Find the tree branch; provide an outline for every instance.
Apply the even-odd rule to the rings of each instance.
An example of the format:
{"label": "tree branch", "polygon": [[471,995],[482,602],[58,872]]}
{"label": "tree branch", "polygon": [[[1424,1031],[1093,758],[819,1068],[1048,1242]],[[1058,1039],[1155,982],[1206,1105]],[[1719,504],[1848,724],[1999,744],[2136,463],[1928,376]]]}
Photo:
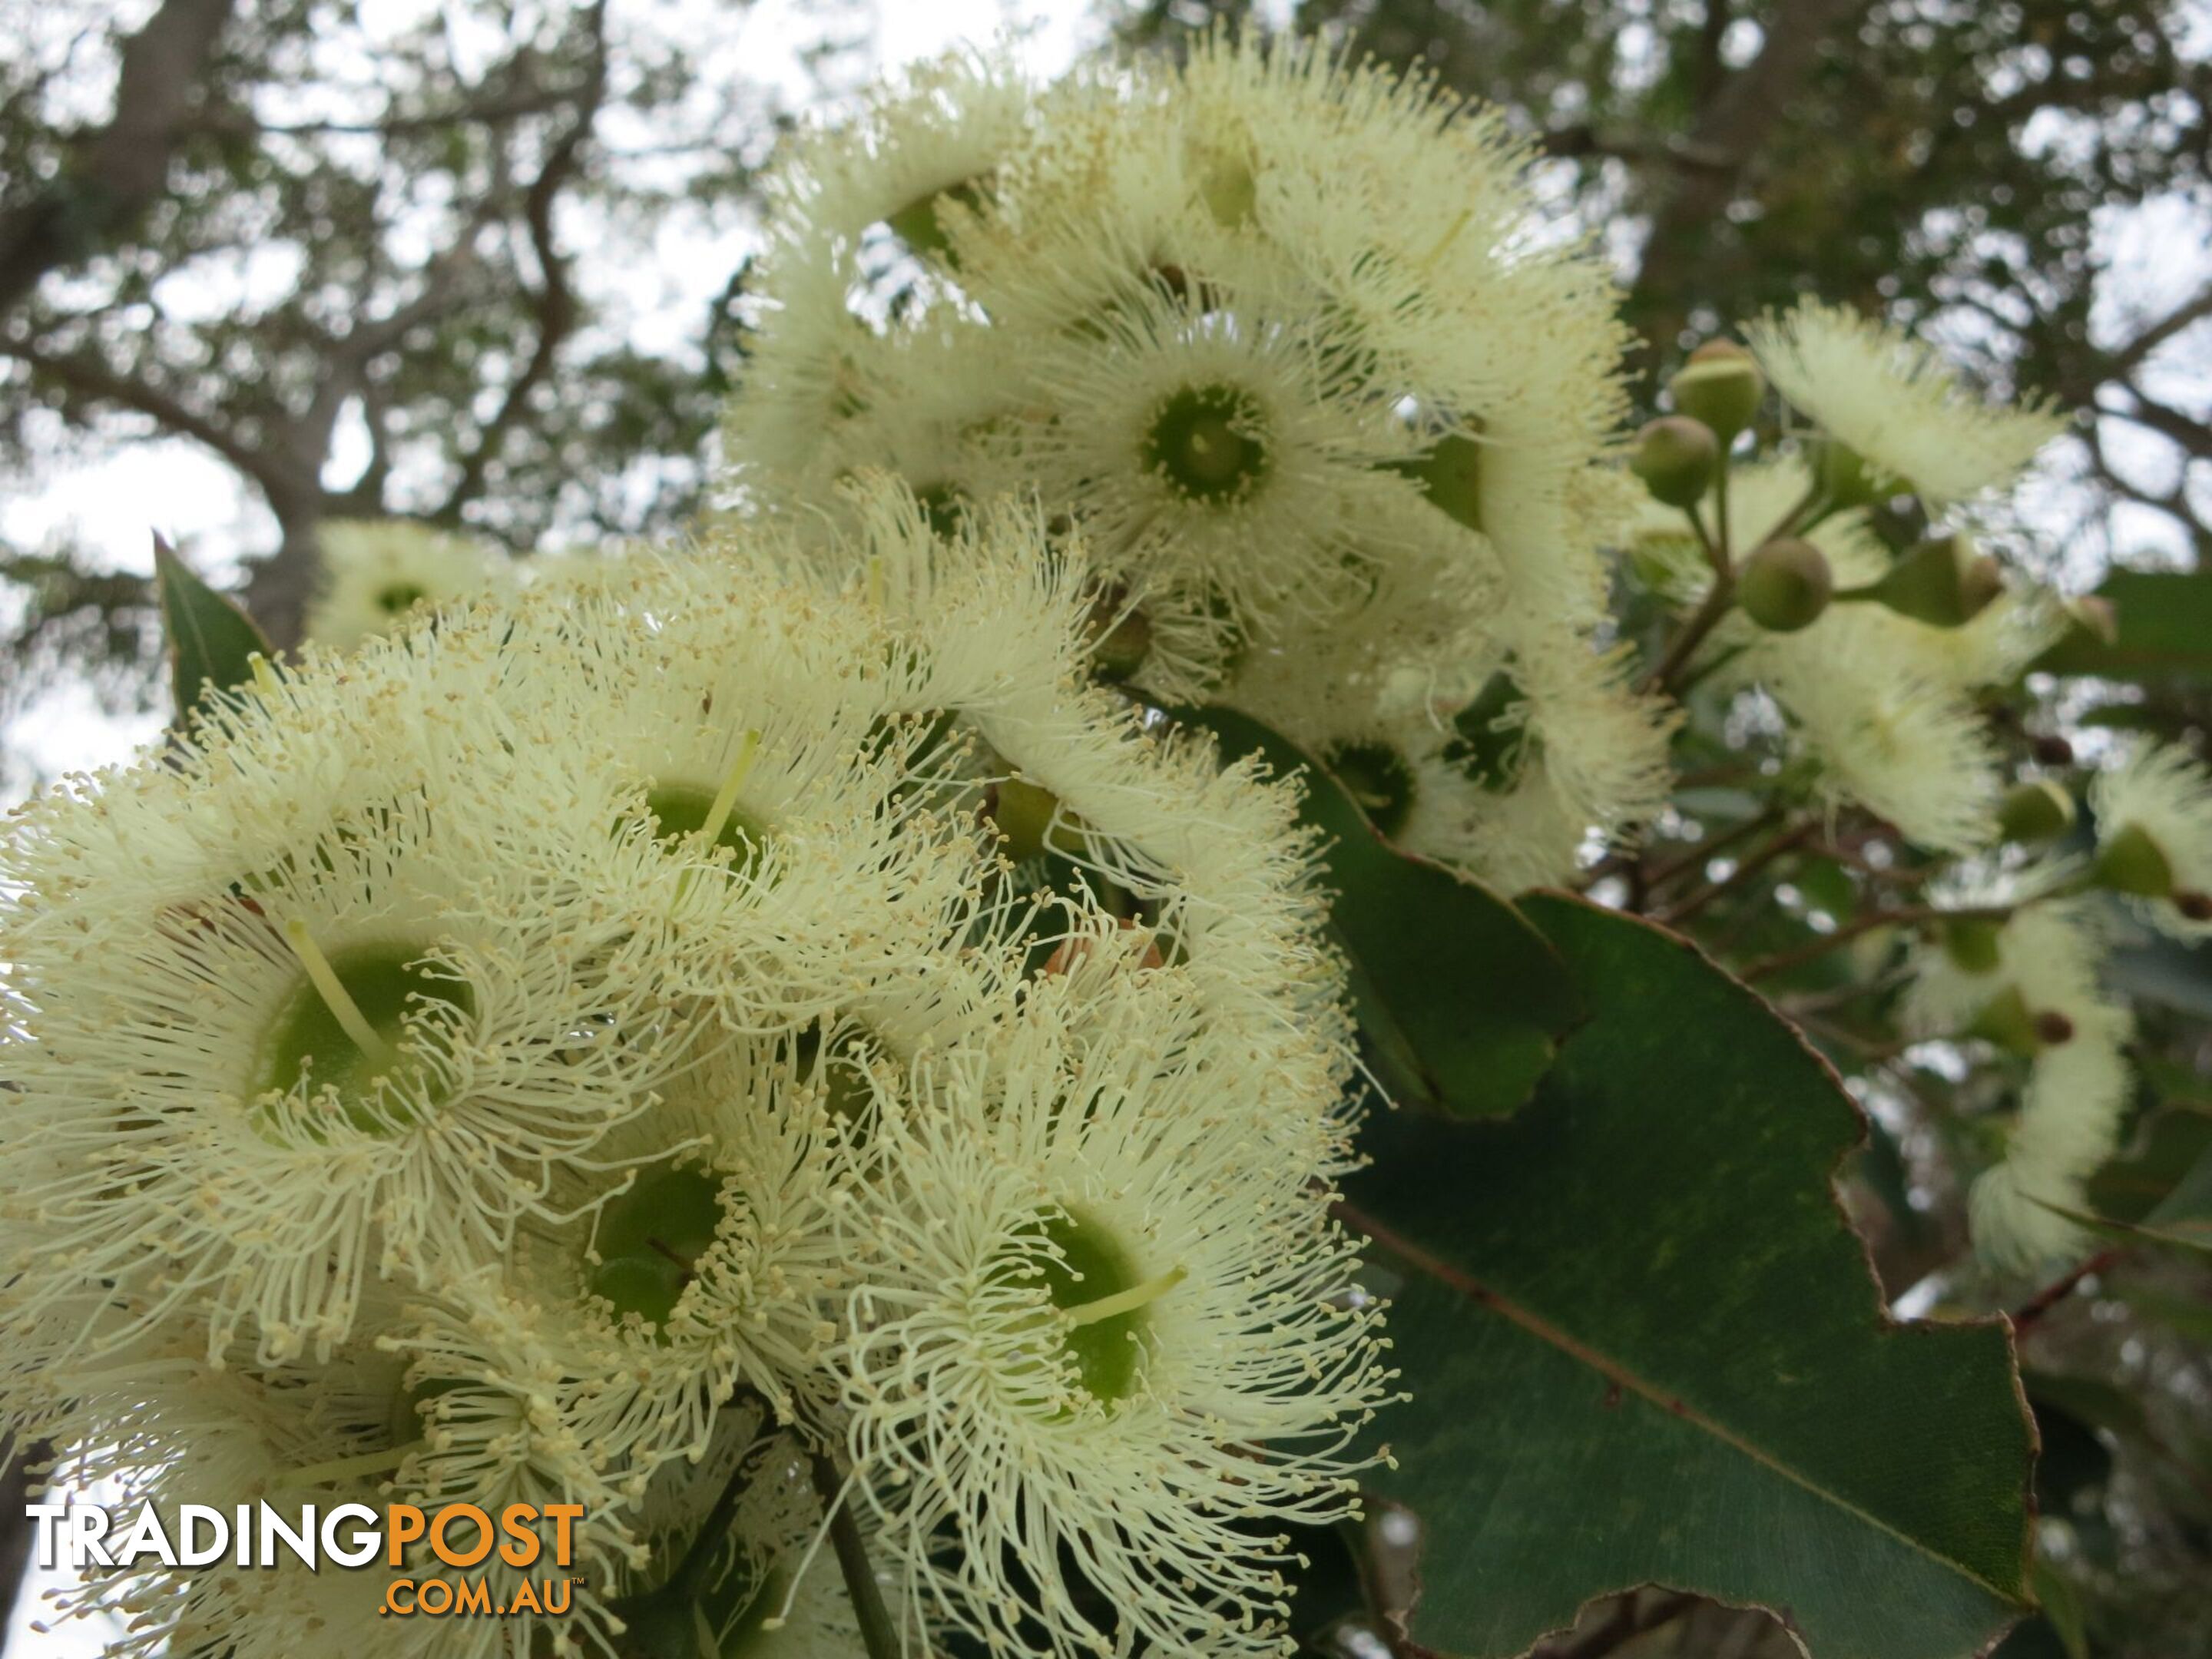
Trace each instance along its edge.
{"label": "tree branch", "polygon": [[137,218],[165,189],[171,158],[184,133],[203,72],[232,10],[232,0],[164,0],[153,16],[122,48],[113,117],[107,126],[81,143],[65,177],[0,217],[0,313],[27,296],[48,271],[79,264]]}
{"label": "tree branch", "polygon": [[[1822,42],[1831,31],[1864,9],[1869,0],[1781,0],[1765,22],[1764,45],[1754,60],[1720,82],[1685,141],[1688,150],[1713,159],[1714,165],[1680,171],[1654,214],[1636,289],[1639,296],[1667,301],[1697,260],[1705,228],[1725,210],[1741,176],[1815,66]],[[1662,336],[1653,342],[1662,349],[1670,343]]]}
{"label": "tree branch", "polygon": [[164,390],[120,373],[97,358],[82,354],[63,356],[46,353],[33,343],[0,337],[0,354],[25,363],[37,375],[79,397],[102,400],[149,416],[168,430],[202,443],[255,482],[273,498],[298,491],[303,481],[283,465],[246,442],[213,417],[201,414]]}
{"label": "tree branch", "polygon": [[603,0],[586,13],[593,46],[591,73],[577,97],[577,117],[555,145],[526,193],[525,220],[542,276],[538,291],[529,296],[538,329],[530,360],[507,389],[500,404],[462,458],[459,474],[443,506],[432,517],[440,522],[458,522],[463,507],[482,492],[490,466],[527,407],[527,400],[552,372],[557,354],[581,313],[568,278],[568,262],[556,243],[551,216],[560,192],[574,175],[604,100],[606,85],[605,7]]}
{"label": "tree branch", "polygon": [[811,1455],[810,1468],[813,1486],[829,1518],[832,1546],[838,1559],[868,1659],[899,1659],[902,1645],[886,1610],[851,1504],[843,1501],[843,1483],[832,1460],[818,1451]]}
{"label": "tree branch", "polygon": [[245,112],[210,111],[191,116],[183,125],[184,131],[240,138],[341,136],[398,137],[463,125],[497,126],[559,109],[585,95],[586,88],[565,86],[514,91],[436,110],[361,121],[327,120],[295,123],[263,123]]}

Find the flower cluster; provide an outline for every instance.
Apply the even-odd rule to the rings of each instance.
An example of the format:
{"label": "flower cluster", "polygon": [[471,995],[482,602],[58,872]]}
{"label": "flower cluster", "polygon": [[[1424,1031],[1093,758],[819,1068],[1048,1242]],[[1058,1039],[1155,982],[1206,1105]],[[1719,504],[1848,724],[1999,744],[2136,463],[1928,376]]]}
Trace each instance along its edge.
{"label": "flower cluster", "polygon": [[[1813,304],[1750,330],[1753,351],[1711,355],[1677,376],[1677,402],[1730,422],[1718,404],[1732,391],[1754,409],[1764,390],[1759,369],[1820,428],[1820,439],[1733,464],[1708,526],[1698,514],[1719,466],[1709,436],[1687,501],[1648,503],[1636,539],[1638,561],[1664,599],[1686,613],[1714,597],[1717,560],[1731,564],[1723,597],[1738,603],[1705,638],[1696,665],[1720,690],[1759,693],[1778,716],[1808,794],[1832,809],[1861,805],[1929,851],[1964,856],[1995,842],[2002,785],[1998,751],[1976,702],[1980,693],[2011,683],[2063,630],[2066,616],[2055,594],[1998,562],[1969,538],[1964,521],[1936,530],[1901,558],[1874,531],[1875,506],[1909,489],[1928,514],[2009,481],[2057,428],[2040,410],[1984,407],[1970,402],[1926,349],[1845,313]],[[1656,465],[1657,446],[1648,440],[1638,459]]]}
{"label": "flower cluster", "polygon": [[1096,586],[1022,511],[980,508],[941,539],[912,497],[880,487],[848,498],[850,581],[823,580],[817,554],[755,528],[449,611],[339,657],[316,653],[223,702],[167,756],[51,793],[17,816],[5,845],[11,1099],[0,1423],[157,1503],[582,1504],[583,1587],[568,1619],[385,1620],[356,1577],[193,1571],[138,1562],[85,1593],[134,1621],[129,1651],[288,1652],[304,1627],[356,1652],[608,1650],[673,1614],[722,1638],[773,1624],[796,1650],[852,1652],[857,1607],[815,1549],[832,1511],[862,1528],[909,1648],[964,1629],[995,1651],[1113,1652],[1138,1639],[1219,1654],[1278,1646],[1289,1524],[1330,1522],[1353,1507],[1352,1438],[1388,1391],[1375,1322],[1326,1206],[1347,1154],[1348,1040],[1291,792],[1156,731],[1083,672]]}
{"label": "flower cluster", "polygon": [[1054,521],[1082,531],[1114,588],[1098,618],[1097,667],[1165,703],[1211,700],[1242,708],[1330,759],[1401,843],[1514,887],[1570,876],[1591,833],[1635,824],[1664,798],[1664,726],[1656,705],[1631,694],[1606,632],[1607,545],[1628,505],[1606,462],[1625,406],[1616,373],[1625,342],[1604,271],[1586,250],[1538,234],[1522,149],[1495,113],[1459,106],[1421,81],[1346,65],[1311,41],[1263,44],[1214,34],[1177,65],[1146,62],[1034,91],[994,61],[951,58],[878,95],[857,123],[812,136],[775,177],[747,377],[725,423],[732,498],[750,509],[811,521],[836,481],[865,467],[892,468],[946,521],[1005,492],[1034,495]]}

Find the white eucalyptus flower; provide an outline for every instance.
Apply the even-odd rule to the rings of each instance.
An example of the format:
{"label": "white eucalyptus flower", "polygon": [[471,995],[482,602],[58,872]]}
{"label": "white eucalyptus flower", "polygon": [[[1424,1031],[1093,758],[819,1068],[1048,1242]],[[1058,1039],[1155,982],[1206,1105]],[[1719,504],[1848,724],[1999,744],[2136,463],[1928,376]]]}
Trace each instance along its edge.
{"label": "white eucalyptus flower", "polygon": [[307,638],[333,650],[349,650],[364,640],[407,630],[445,605],[480,598],[512,585],[512,566],[505,555],[486,544],[405,520],[341,520],[319,524],[315,533],[321,562],[320,584],[306,613]]}
{"label": "white eucalyptus flower", "polygon": [[2108,872],[2108,883],[2130,896],[2135,908],[2160,930],[2186,940],[2212,936],[2212,769],[2182,748],[2142,741],[2092,782],[2090,799],[2098,829],[2101,871]]}
{"label": "white eucalyptus flower", "polygon": [[1789,313],[1764,318],[1745,331],[1761,368],[1786,400],[1859,455],[1877,474],[1907,486],[1932,504],[1964,501],[2009,482],[2065,425],[2048,404],[2027,400],[2009,406],[1986,404],[1967,393],[1939,351],[1844,307],[1808,300]]}
{"label": "white eucalyptus flower", "polygon": [[908,1572],[903,1614],[909,1629],[936,1616],[969,1631],[996,1651],[1115,1652],[1137,1641],[1217,1653],[1278,1650],[1287,1544],[1268,1524],[1328,1522],[1357,1504],[1349,1442],[1387,1394],[1368,1307],[1353,1292],[1355,1249],[1327,1219],[1327,1194],[1239,1102],[1224,1098],[1199,1003],[1172,969],[1148,967],[1102,938],[1097,973],[1042,981],[997,1042],[947,1054],[882,1111],[865,1236],[881,1263],[854,1291],[836,1367],[844,1376],[851,1452],[882,1528],[882,1546]]}

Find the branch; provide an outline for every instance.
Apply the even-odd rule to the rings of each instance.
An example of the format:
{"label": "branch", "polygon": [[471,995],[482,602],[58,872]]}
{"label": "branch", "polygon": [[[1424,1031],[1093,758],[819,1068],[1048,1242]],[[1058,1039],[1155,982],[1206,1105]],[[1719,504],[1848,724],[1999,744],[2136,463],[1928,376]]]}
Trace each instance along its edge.
{"label": "branch", "polygon": [[2008,1316],[2015,1335],[2034,1325],[2078,1287],[2084,1279],[2106,1271],[2118,1261],[2124,1251],[2122,1246],[2112,1246],[2095,1253],[2051,1284],[2039,1291]]}
{"label": "branch", "polygon": [[2136,405],[2131,409],[2100,409],[2099,414],[2130,422],[2171,441],[2194,459],[2212,459],[2212,427],[2148,396],[2131,382],[2118,383]]}
{"label": "branch", "polygon": [[2110,356],[2107,378],[2118,378],[2140,365],[2166,342],[2198,322],[2212,316],[2212,286],[2209,286],[2194,299],[2179,307]]}
{"label": "branch", "polygon": [[0,313],[28,296],[46,273],[79,263],[135,221],[166,189],[170,160],[186,128],[189,106],[232,8],[232,0],[164,0],[153,16],[122,48],[113,117],[108,125],[80,144],[64,178],[0,217]]}
{"label": "branch", "polygon": [[811,1456],[810,1467],[813,1485],[830,1521],[831,1540],[848,1590],[867,1659],[900,1659],[902,1650],[899,1637],[887,1613],[851,1506],[842,1502],[843,1484],[832,1461],[817,1452]]}
{"label": "branch", "polygon": [[463,507],[482,491],[489,468],[526,410],[528,398],[551,373],[556,354],[578,321],[581,312],[569,282],[568,261],[556,245],[551,216],[560,191],[577,172],[583,145],[590,136],[606,90],[604,0],[586,14],[594,46],[591,72],[579,97],[577,118],[552,149],[525,196],[525,219],[542,275],[540,288],[532,298],[538,326],[531,359],[507,390],[499,406],[461,459],[459,475],[444,505],[432,517],[441,521],[457,521]]}
{"label": "branch", "polygon": [[409,331],[464,302],[463,276],[479,267],[472,243],[484,217],[480,212],[456,239],[453,246],[423,266],[420,292],[380,318],[357,319],[343,335],[328,342],[324,349],[325,362],[307,409],[284,426],[282,439],[296,469],[319,477],[337,421],[347,401],[364,390],[368,368],[379,358],[397,349]]}
{"label": "branch", "polygon": [[183,131],[231,137],[310,137],[325,136],[402,136],[462,125],[501,125],[560,108],[586,94],[584,87],[567,86],[512,92],[439,110],[359,121],[324,120],[297,123],[264,123],[240,111],[205,112],[186,119]]}
{"label": "branch", "polygon": [[1820,828],[1817,822],[1808,822],[1779,836],[1750,856],[1728,875],[1701,888],[1658,917],[1664,925],[1677,929],[1715,900],[1748,882],[1754,876],[1815,836]]}
{"label": "branch", "polygon": [[1865,9],[1869,0],[1781,0],[1765,22],[1764,45],[1756,58],[1718,85],[1685,142],[1694,153],[1715,158],[1717,164],[1681,172],[1656,210],[1636,288],[1641,295],[1663,295],[1675,287],[1696,256],[1703,231],[1725,208],[1742,173],[1808,77],[1828,33]]}
{"label": "branch", "polygon": [[2016,905],[1986,905],[1966,907],[1913,906],[1866,913],[1802,946],[1759,959],[1747,965],[1737,976],[1747,983],[1788,970],[1830,952],[1868,933],[1885,927],[1906,926],[1952,920],[2002,920],[2011,915]]}
{"label": "branch", "polygon": [[98,359],[80,354],[64,356],[48,354],[32,343],[0,338],[0,354],[26,363],[33,373],[79,396],[105,401],[147,416],[168,430],[202,443],[260,485],[272,498],[294,495],[304,486],[313,487],[313,476],[304,479],[278,461],[250,445],[213,418],[197,412],[167,392],[118,372]]}

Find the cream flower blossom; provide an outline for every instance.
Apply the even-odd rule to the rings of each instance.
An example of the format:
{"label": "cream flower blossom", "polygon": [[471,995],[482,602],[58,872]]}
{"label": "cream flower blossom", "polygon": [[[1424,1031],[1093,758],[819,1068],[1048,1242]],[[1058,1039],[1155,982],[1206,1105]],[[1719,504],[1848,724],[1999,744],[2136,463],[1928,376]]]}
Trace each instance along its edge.
{"label": "cream flower blossom", "polygon": [[1778,646],[1748,650],[1727,669],[1731,678],[1766,690],[1786,714],[1791,742],[1815,763],[1811,787],[1832,809],[1858,804],[1893,824],[1909,839],[1934,851],[1966,854],[1995,840],[1995,811],[2002,787],[1996,749],[1984,721],[1964,691],[1930,672],[1923,657],[1866,606],[1835,607],[1816,624]]}
{"label": "cream flower blossom", "polygon": [[[1967,910],[1917,950],[1901,1015],[1906,1030],[1922,1037],[1982,1037],[2030,1055],[2030,1066],[2001,1162],[1980,1176],[1970,1196],[1970,1221],[1978,1249],[1999,1265],[2025,1270],[2075,1251],[2086,1236],[2062,1211],[2088,1209],[2081,1183],[2113,1152],[2133,1086],[2124,1048],[2133,1030],[2129,1011],[2102,984],[2110,933],[2093,899],[2065,894],[2081,875],[2077,863],[2059,860],[2016,869],[1970,870],[1930,892],[1940,907]],[[1974,910],[2016,905],[2008,915],[1983,920]]]}
{"label": "cream flower blossom", "polygon": [[[1149,63],[1033,93],[1019,128],[993,94],[973,118],[976,153],[931,220],[927,273],[893,313],[873,308],[862,213],[828,210],[854,158],[898,150],[904,123],[926,149],[960,98],[872,108],[846,140],[817,137],[794,155],[774,235],[791,256],[766,262],[756,368],[732,407],[726,438],[734,501],[805,519],[823,485],[869,465],[894,467],[926,504],[1017,492],[1083,533],[1097,576],[1130,617],[1142,659],[1120,672],[1167,703],[1218,697],[1321,747],[1307,709],[1331,708],[1332,742],[1378,719],[1414,679],[1430,680],[1426,720],[1448,726],[1516,645],[1583,672],[1587,688],[1556,701],[1564,719],[1607,698],[1613,674],[1595,644],[1555,651],[1553,633],[1596,634],[1605,611],[1606,457],[1623,409],[1617,373],[1623,342],[1603,268],[1587,249],[1536,233],[1522,151],[1496,113],[1453,103],[1425,81],[1351,65],[1314,44],[1219,35],[1202,40],[1179,68]],[[1547,845],[1527,866],[1567,869],[1590,832],[1643,817],[1642,761],[1629,769],[1574,766],[1547,794]],[[1382,661],[1401,618],[1426,613],[1426,635],[1484,638],[1472,661],[1398,639],[1400,660]],[[1530,617],[1542,641],[1499,639],[1499,615]],[[1306,665],[1303,684],[1259,666],[1268,657]],[[1423,851],[1506,836],[1503,823]],[[1664,726],[1647,719],[1640,750],[1658,753]]]}
{"label": "cream flower blossom", "polygon": [[346,1334],[365,1275],[430,1255],[497,1249],[516,1217],[541,1201],[548,1169],[648,1103],[670,1051],[656,986],[615,972],[628,929],[568,883],[588,845],[554,799],[483,795],[488,758],[470,742],[461,690],[488,676],[486,641],[447,633],[345,662],[311,664],[266,702],[211,728],[173,767],[149,761],[39,802],[18,818],[5,857],[19,896],[3,922],[20,1034],[9,1066],[21,1093],[4,1182],[13,1267],[40,1263],[6,1298],[11,1322],[86,1281],[106,1281],[137,1325],[191,1310],[216,1352],[242,1328],[266,1357],[325,1350]]}
{"label": "cream flower blossom", "polygon": [[1788,402],[1859,454],[1876,472],[1908,487],[1936,505],[1966,500],[2010,481],[2064,425],[2063,419],[2045,404],[2026,401],[2005,407],[1986,404],[1967,394],[1938,351],[1844,307],[1808,300],[1787,313],[1765,317],[1746,331],[1747,342],[1768,378]]}
{"label": "cream flower blossom", "polygon": [[2100,847],[2110,848],[2130,830],[2148,844],[2159,878],[2123,885],[2137,912],[2161,931],[2187,939],[2212,937],[2212,770],[2180,747],[2142,742],[2131,748],[2114,766],[2098,774],[2091,786],[2091,804],[2098,825]]}
{"label": "cream flower blossom", "polygon": [[[1367,1307],[1352,1298],[1354,1248],[1327,1220],[1325,1195],[1216,1085],[1201,1009],[1175,968],[1152,967],[1102,937],[1089,974],[1042,981],[998,1042],[945,1055],[877,1120],[883,1152],[865,1209],[880,1264],[854,1291],[836,1366],[844,1377],[851,1450],[889,1554],[905,1566],[908,1629],[938,1616],[970,1632],[994,1651],[1115,1652],[1139,1641],[1212,1652],[1273,1652],[1279,1644],[1285,1542],[1249,1523],[1328,1522],[1357,1502],[1348,1442],[1387,1395]],[[1104,1629],[1085,1613],[1079,1586],[1103,1599]]]}
{"label": "cream flower blossom", "polygon": [[[349,1651],[381,1655],[456,1654],[471,1659],[574,1640],[571,1630],[605,1625],[598,1589],[611,1582],[628,1540],[608,1489],[536,1479],[520,1441],[485,1466],[478,1480],[441,1489],[420,1479],[453,1379],[422,1376],[366,1338],[343,1345],[320,1364],[256,1368],[249,1353],[234,1352],[217,1369],[186,1342],[92,1365],[78,1373],[79,1416],[102,1427],[70,1456],[63,1473],[71,1486],[102,1482],[122,1494],[121,1514],[144,1502],[161,1515],[172,1540],[181,1540],[180,1506],[191,1503],[234,1516],[240,1504],[265,1504],[296,1534],[340,1504],[363,1506],[362,1525],[380,1525],[386,1504],[472,1503],[496,1517],[508,1502],[576,1503],[582,1512],[569,1529],[575,1577],[568,1613],[539,1620],[526,1611],[511,1620],[398,1619],[380,1616],[386,1583],[434,1565],[419,1541],[398,1569],[381,1553],[356,1570],[312,1568],[281,1550],[272,1566],[239,1571],[233,1556],[200,1569],[164,1563],[149,1553],[65,1595],[64,1605],[79,1617],[101,1613],[125,1620],[131,1633],[118,1654],[218,1650],[261,1659],[295,1651],[301,1632],[315,1632]],[[550,1524],[540,1528],[546,1566],[509,1570],[494,1555],[480,1571],[500,1597],[555,1576]],[[372,1323],[396,1317],[397,1304],[378,1296]]]}
{"label": "cream flower blossom", "polygon": [[506,556],[485,544],[404,520],[343,520],[324,523],[315,532],[321,563],[321,581],[306,614],[306,636],[333,650],[349,650],[364,640],[402,631],[442,606],[477,599],[512,585],[513,568]]}
{"label": "cream flower blossom", "polygon": [[[1263,781],[1253,762],[1223,770],[1209,741],[1164,731],[1124,700],[1088,681],[1083,649],[1095,607],[1085,567],[1072,551],[1048,556],[1033,514],[1006,504],[985,510],[950,541],[933,537],[911,499],[894,491],[870,498],[872,554],[863,576],[846,583],[869,592],[908,644],[921,675],[915,708],[957,717],[979,743],[981,772],[963,781],[963,788],[1027,785],[1052,816],[1048,837],[1060,857],[1127,900],[1150,933],[1172,949],[1201,992],[1222,1053],[1243,1054],[1255,1080],[1274,1077],[1285,1064],[1329,1068],[1341,1083],[1352,1044],[1342,1005],[1342,964],[1323,942],[1325,902],[1314,884],[1314,837],[1298,825],[1295,794]],[[1328,1134],[1339,1088],[1314,1079],[1285,1097],[1326,1103],[1313,1114],[1271,1113],[1280,1133]],[[827,568],[850,567],[849,556],[832,556]]]}
{"label": "cream flower blossom", "polygon": [[1969,1222],[1978,1249],[1998,1265],[2022,1272],[2081,1255],[2092,1235],[2065,1211],[2091,1211],[2082,1182],[2114,1152],[2118,1125],[2133,1094],[2134,1077],[2118,1040],[2092,1030],[2040,1056],[2034,1064],[2002,1161],[1982,1174],[1969,1193]]}

